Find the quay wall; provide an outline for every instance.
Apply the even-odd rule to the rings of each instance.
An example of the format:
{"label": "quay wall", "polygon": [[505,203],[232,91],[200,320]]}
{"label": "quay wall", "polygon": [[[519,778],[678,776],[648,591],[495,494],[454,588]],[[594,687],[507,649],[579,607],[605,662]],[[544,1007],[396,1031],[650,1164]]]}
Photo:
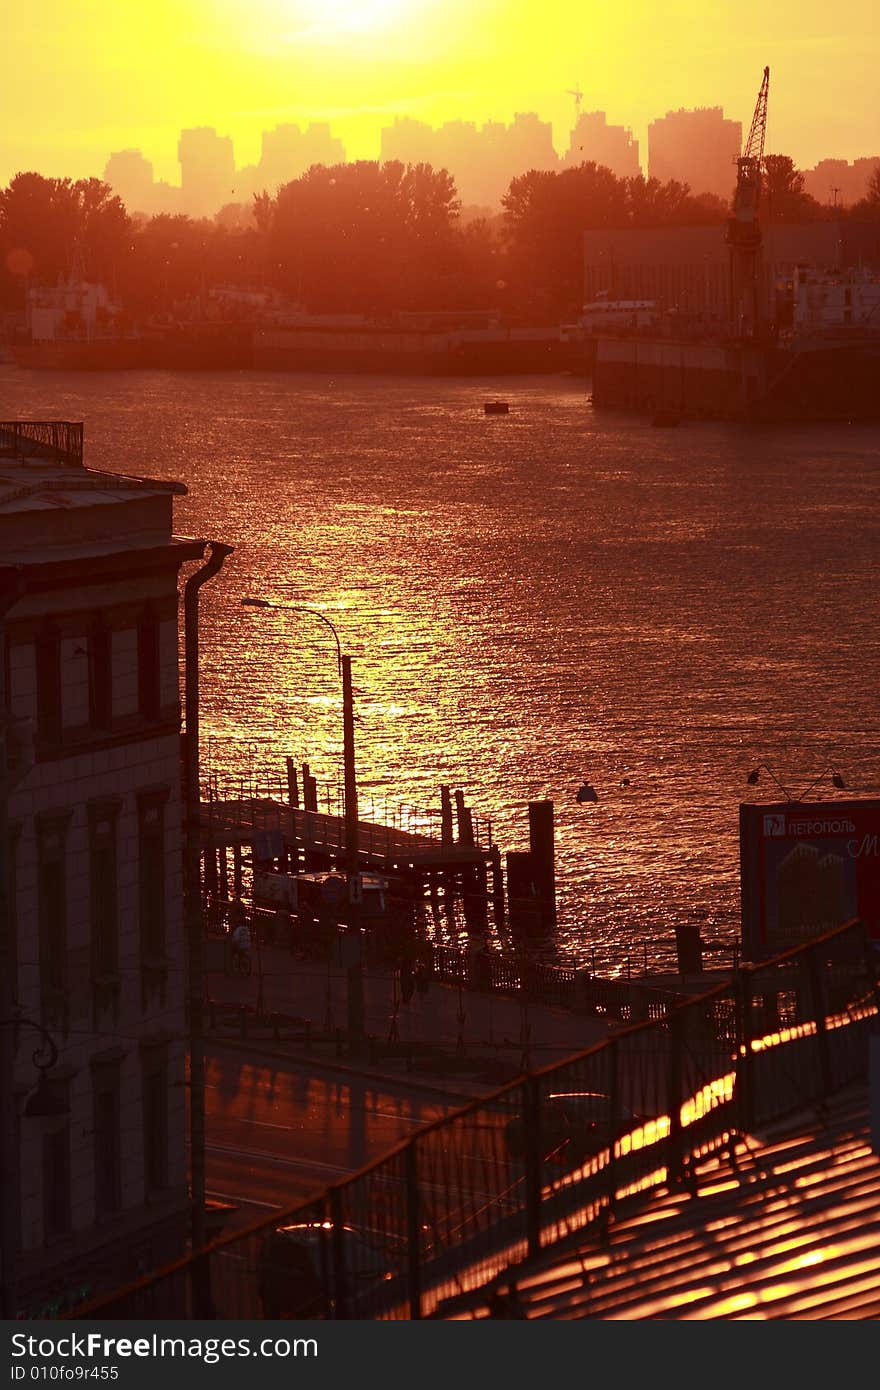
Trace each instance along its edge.
{"label": "quay wall", "polygon": [[664,411],[691,417],[735,417],[742,414],[745,401],[760,397],[767,380],[767,361],[753,350],[753,362],[743,362],[741,351],[721,343],[684,341],[621,336],[600,338],[597,344],[593,375],[593,402],[596,406],[628,409],[649,413]]}
{"label": "quay wall", "polygon": [[322,370],[427,375],[471,375],[562,371],[576,365],[578,356],[569,345],[538,331],[505,336],[372,329],[339,331],[328,327],[257,331],[254,336],[254,366],[259,369],[302,371]]}

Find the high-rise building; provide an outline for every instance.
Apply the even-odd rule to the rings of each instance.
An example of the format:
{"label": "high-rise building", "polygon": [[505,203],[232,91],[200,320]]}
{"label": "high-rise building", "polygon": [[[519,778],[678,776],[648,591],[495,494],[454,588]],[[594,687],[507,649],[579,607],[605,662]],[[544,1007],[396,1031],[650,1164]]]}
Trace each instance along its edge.
{"label": "high-rise building", "polygon": [[688,184],[693,194],[710,193],[727,200],[731,197],[736,177],[735,161],[742,150],[742,124],[725,118],[721,107],[672,110],[649,124],[648,131],[648,157],[649,177],[665,182],[672,180]]}
{"label": "high-rise building", "polygon": [[263,132],[260,163],[253,172],[256,191],[264,190],[274,195],[279,187],[299,177],[313,165],[331,166],[345,162],[345,149],[342,141],[332,135],[329,123],[312,121],[303,132],[297,124],[288,123],[279,125],[273,130]]}
{"label": "high-rise building", "polygon": [[533,169],[557,169],[559,162],[552,141],[552,126],[533,113],[517,113],[511,125],[489,120],[481,128],[472,122],[452,120],[435,129],[424,123],[400,117],[381,132],[381,161],[396,159],[406,163],[428,162],[435,168],[446,168],[454,179],[462,204],[497,208],[513,177]]}
{"label": "high-rise building", "polygon": [[426,123],[407,117],[395,117],[392,126],[382,128],[380,135],[380,162],[398,161],[405,164],[424,162],[434,163],[434,129]]}
{"label": "high-rise building", "polygon": [[111,153],[104,170],[104,180],[121,199],[130,214],[153,211],[154,185],[153,166],[137,148]]}
{"label": "high-rise building", "polygon": [[221,207],[237,199],[233,142],[230,137],[219,136],[214,128],[200,127],[181,131],[178,147],[178,157],[181,169],[182,201],[184,211],[192,216],[213,216]]}
{"label": "high-rise building", "polygon": [[639,146],[628,127],[608,125],[605,111],[595,111],[580,114],[571,133],[569,149],[564,157],[564,165],[576,166],[586,162],[594,162],[609,169],[619,178],[638,177],[641,172],[639,161]]}
{"label": "high-rise building", "polygon": [[820,203],[835,206],[850,206],[866,197],[869,181],[874,173],[880,166],[880,156],[858,158],[851,163],[841,159],[826,159],[821,161],[812,169],[804,170],[804,190]]}

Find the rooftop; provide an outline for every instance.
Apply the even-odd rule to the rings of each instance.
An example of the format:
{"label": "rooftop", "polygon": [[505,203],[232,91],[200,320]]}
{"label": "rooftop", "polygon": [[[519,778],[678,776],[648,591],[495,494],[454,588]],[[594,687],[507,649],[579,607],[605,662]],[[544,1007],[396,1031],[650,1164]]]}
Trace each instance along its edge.
{"label": "rooftop", "polygon": [[0,508],[4,511],[22,511],[45,507],[90,506],[101,500],[114,500],[120,491],[185,495],[187,488],[181,483],[88,469],[83,465],[83,426],[81,422],[55,421],[0,421]]}
{"label": "rooftop", "polygon": [[[0,421],[0,525],[5,563],[32,563],[37,556],[41,559],[60,559],[69,554],[108,554],[126,548],[168,544],[171,539],[171,498],[188,492],[182,483],[85,468],[83,461],[83,423],[64,421]],[[133,502],[150,505],[131,508]]]}
{"label": "rooftop", "polygon": [[436,1316],[627,1320],[662,1319],[876,1319],[880,1313],[880,1165],[870,1142],[867,1088],[855,1087],[769,1130],[741,1137],[732,1149],[696,1165],[685,1183],[660,1189],[653,1197],[634,1197],[598,1235],[579,1234],[501,1276],[492,1289],[451,1301]]}

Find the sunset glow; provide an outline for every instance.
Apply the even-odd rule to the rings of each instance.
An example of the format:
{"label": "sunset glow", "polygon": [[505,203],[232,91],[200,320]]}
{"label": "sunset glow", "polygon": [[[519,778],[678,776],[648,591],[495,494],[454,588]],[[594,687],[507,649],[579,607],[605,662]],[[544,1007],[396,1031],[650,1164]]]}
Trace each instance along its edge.
{"label": "sunset glow", "polygon": [[108,0],[46,0],[37,7],[14,5],[5,17],[7,51],[15,53],[0,94],[0,179],[26,167],[50,174],[99,175],[111,150],[140,147],[160,177],[177,181],[176,142],[180,128],[206,124],[233,138],[240,165],[258,157],[261,132],[280,122],[329,121],[351,158],[377,158],[380,129],[402,114],[436,125],[448,120],[510,122],[516,112],[534,111],[551,124],[557,150],[565,146],[575,113],[572,91],[583,92],[583,111],[602,110],[644,142],[648,123],[671,108],[721,105],[733,119],[748,120],[764,63],[775,72],[769,143],[803,163],[873,153],[878,42],[872,7],[860,0],[841,6],[831,21],[824,5],[783,0],[771,13],[755,1],[716,7],[718,24],[703,24],[692,4],[659,8],[642,0],[616,10],[564,0],[486,0],[477,7],[465,0],[259,0],[157,0],[147,9],[117,6]]}
{"label": "sunset glow", "polygon": [[409,0],[297,0],[288,4],[281,0],[269,0],[270,8],[281,24],[288,22],[294,26],[287,36],[291,41],[300,39],[313,40],[327,39],[344,41],[357,34],[374,31],[391,25],[414,6]]}

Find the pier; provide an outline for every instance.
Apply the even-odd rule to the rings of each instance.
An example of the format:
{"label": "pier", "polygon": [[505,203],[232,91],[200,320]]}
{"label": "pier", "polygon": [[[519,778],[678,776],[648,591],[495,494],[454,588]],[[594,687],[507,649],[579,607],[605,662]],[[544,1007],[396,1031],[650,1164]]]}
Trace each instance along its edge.
{"label": "pier", "polygon": [[[200,805],[199,827],[205,892],[222,900],[242,892],[245,867],[279,873],[347,872],[349,848],[345,809],[319,811],[316,785],[307,764],[302,765],[303,806],[299,804],[299,778],[289,765],[286,788],[283,784],[229,788],[222,792],[216,783],[210,783]],[[359,818],[356,824],[357,872],[388,876],[405,900],[429,899],[432,906],[460,898],[469,930],[486,931],[490,900],[497,923],[504,919],[504,893],[500,852],[492,838],[491,822],[475,816],[460,791],[453,794],[443,786],[439,812],[402,805],[389,822]]]}

